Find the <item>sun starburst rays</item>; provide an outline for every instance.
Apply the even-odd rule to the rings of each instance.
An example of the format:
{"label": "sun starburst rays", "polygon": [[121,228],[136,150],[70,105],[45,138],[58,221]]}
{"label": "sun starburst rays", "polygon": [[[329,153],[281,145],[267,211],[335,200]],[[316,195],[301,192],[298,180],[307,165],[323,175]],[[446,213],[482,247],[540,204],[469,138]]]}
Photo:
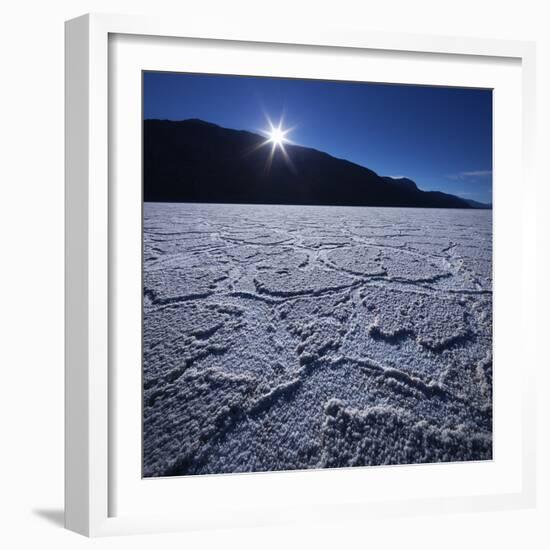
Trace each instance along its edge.
{"label": "sun starburst rays", "polygon": [[290,129],[283,129],[280,123],[278,127],[271,126],[270,130],[266,132],[268,138],[268,142],[272,143],[274,148],[279,147],[284,150],[284,143],[290,141],[285,137],[290,131]]}
{"label": "sun starburst rays", "polygon": [[287,165],[294,171],[294,166],[286,149],[285,144],[292,144],[292,142],[287,136],[294,128],[283,128],[283,118],[279,121],[278,125],[274,125],[269,117],[266,117],[270,129],[262,130],[262,132],[267,139],[259,146],[271,145],[271,149],[266,164],[266,172],[269,172],[275,156],[278,151],[280,151]]}

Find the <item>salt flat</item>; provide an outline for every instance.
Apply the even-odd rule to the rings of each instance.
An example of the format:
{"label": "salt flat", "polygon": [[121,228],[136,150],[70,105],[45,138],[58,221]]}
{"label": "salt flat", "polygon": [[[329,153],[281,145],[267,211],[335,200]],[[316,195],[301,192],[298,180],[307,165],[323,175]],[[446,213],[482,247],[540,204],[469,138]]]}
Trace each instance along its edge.
{"label": "salt flat", "polygon": [[144,207],[144,304],[143,335],[144,419],[144,476],[158,476],[491,459],[492,448],[492,211],[474,210],[146,203]]}

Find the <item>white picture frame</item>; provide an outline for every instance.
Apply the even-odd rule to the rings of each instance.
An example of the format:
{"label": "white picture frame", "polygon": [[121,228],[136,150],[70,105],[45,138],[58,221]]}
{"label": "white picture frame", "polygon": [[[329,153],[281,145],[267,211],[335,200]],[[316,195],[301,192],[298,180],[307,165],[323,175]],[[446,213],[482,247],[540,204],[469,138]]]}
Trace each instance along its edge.
{"label": "white picture frame", "polygon": [[[535,505],[535,349],[527,320],[536,306],[523,268],[533,257],[534,214],[532,166],[534,132],[535,48],[533,43],[467,38],[421,36],[305,29],[297,35],[284,28],[268,35],[261,29],[219,32],[174,20],[114,15],[86,15],[66,22],[66,463],[65,520],[67,529],[89,536],[138,533],[335,519],[360,519],[364,517],[519,508]],[[236,67],[245,62],[239,48],[247,48],[253,64],[254,49],[272,53],[273,65],[260,73],[251,64],[246,68],[254,74],[280,74],[275,63],[283,47],[289,69],[299,76],[304,69],[288,63],[288,56],[313,55],[395,55],[402,64],[413,58],[436,63],[442,69],[451,63],[464,84],[468,78],[468,62],[479,66],[471,70],[471,85],[488,82],[482,74],[493,65],[501,96],[518,116],[502,114],[495,117],[495,135],[503,161],[496,163],[496,185],[502,185],[494,205],[504,233],[514,203],[523,213],[517,238],[520,260],[516,272],[517,298],[513,305],[521,318],[516,328],[523,337],[523,349],[509,338],[495,341],[496,363],[510,353],[522,358],[521,370],[516,379],[502,377],[495,388],[500,411],[510,410],[510,436],[502,428],[503,451],[495,457],[488,476],[482,465],[467,476],[481,483],[477,491],[466,485],[446,494],[445,488],[457,474],[453,466],[430,465],[373,469],[357,468],[320,477],[311,472],[201,477],[182,489],[179,479],[147,480],[124,478],[119,458],[135,452],[135,442],[120,435],[127,424],[140,422],[141,403],[123,404],[134,399],[136,394],[122,394],[115,367],[118,353],[112,313],[114,269],[125,258],[113,255],[114,243],[125,237],[117,231],[125,215],[117,205],[111,184],[118,176],[119,155],[130,155],[140,165],[134,149],[110,150],[113,138],[124,134],[125,115],[114,112],[121,95],[128,94],[128,105],[135,105],[141,90],[124,90],[117,79],[117,71],[140,70],[142,60],[151,52],[146,69],[155,69],[159,54],[165,58],[166,68],[177,68],[181,55],[168,53],[180,47],[178,40],[194,43],[193,67],[208,66],[199,44],[206,43],[216,51],[231,50]],[[160,499],[170,504],[175,493],[183,500],[203,490],[220,498],[213,507],[210,500],[193,510],[169,512],[160,505]],[[498,167],[507,168],[522,181],[516,202],[506,190],[506,173],[499,180]],[[382,483],[410,487],[386,499],[373,488]],[[367,479],[375,498],[357,496],[353,488]],[[505,321],[515,310],[495,305],[495,313],[503,322],[502,334],[506,334]],[[231,506],[221,495],[242,493],[238,506]],[[299,512],[290,505],[289,487],[296,487]],[[425,75],[414,77],[432,83],[434,68],[427,66]],[[510,86],[516,92],[506,97],[508,71],[497,67],[510,67]],[[418,493],[418,483],[444,489]],[[518,129],[513,141],[505,141],[506,129]],[[490,480],[494,470],[494,485],[481,486],[482,478]],[[334,502],[327,511],[322,492]],[[156,52],[149,39],[161,40]],[[501,267],[508,253],[503,245]],[[268,493],[274,497],[269,501],[260,495]],[[257,499],[248,507],[245,499]],[[393,79],[380,73],[378,78]],[[277,486],[285,489],[276,495]]]}

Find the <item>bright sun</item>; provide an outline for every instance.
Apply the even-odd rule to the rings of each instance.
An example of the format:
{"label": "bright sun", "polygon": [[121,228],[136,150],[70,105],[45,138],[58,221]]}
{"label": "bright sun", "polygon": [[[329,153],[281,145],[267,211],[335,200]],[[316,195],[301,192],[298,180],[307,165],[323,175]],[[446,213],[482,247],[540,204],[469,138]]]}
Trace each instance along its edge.
{"label": "bright sun", "polygon": [[284,143],[288,141],[285,136],[291,130],[287,129],[283,129],[280,124],[277,128],[272,126],[270,130],[266,132],[268,137],[268,141],[273,144],[274,147],[278,147],[282,148]]}
{"label": "bright sun", "polygon": [[263,146],[270,145],[270,151],[266,160],[266,171],[269,172],[273,161],[276,155],[281,154],[284,160],[290,168],[292,170],[294,170],[294,166],[287,151],[286,144],[293,144],[295,143],[286,137],[292,131],[294,127],[284,128],[282,117],[277,126],[275,126],[266,114],[266,118],[268,123],[268,128],[260,131],[266,138],[265,141],[258,144],[258,148]]}

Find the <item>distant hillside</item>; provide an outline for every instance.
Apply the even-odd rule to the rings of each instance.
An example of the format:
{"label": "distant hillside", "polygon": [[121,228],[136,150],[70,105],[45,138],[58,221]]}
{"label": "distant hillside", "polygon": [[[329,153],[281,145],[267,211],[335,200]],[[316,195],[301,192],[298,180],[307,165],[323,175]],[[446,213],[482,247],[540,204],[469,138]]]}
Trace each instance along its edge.
{"label": "distant hillside", "polygon": [[478,209],[492,209],[492,204],[488,203],[484,203],[473,200],[468,199],[464,199],[470,206],[471,208]]}
{"label": "distant hillside", "polygon": [[286,144],[286,149],[292,162],[292,167],[286,163],[280,151],[275,153],[270,169],[266,169],[272,145],[258,147],[266,138],[250,132],[227,129],[195,118],[183,121],[149,120],[144,121],[144,159],[144,200],[160,202],[203,202],[226,203],[283,204],[460,208],[475,208],[470,202],[450,194],[419,190],[414,182],[406,178],[381,177],[371,170],[348,161],[335,158],[326,153],[302,146]]}

